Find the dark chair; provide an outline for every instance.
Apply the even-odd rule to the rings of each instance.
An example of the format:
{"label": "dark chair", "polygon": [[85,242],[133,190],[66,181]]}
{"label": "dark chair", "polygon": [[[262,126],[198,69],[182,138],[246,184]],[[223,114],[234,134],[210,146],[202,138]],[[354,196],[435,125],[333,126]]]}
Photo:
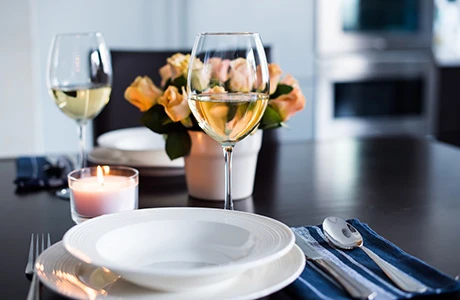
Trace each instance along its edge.
{"label": "dark chair", "polygon": [[[111,50],[112,59],[113,79],[112,90],[110,100],[106,107],[103,110],[93,121],[93,141],[95,145],[98,137],[102,134],[109,131],[125,128],[142,126],[140,121],[141,113],[138,108],[129,103],[124,97],[125,90],[134,80],[138,76],[148,75],[156,85],[160,87],[161,78],[159,74],[159,69],[167,63],[165,59],[179,52],[184,53],[190,53],[190,50],[141,51],[129,51]],[[270,48],[267,46],[266,51],[267,58],[270,62]]]}

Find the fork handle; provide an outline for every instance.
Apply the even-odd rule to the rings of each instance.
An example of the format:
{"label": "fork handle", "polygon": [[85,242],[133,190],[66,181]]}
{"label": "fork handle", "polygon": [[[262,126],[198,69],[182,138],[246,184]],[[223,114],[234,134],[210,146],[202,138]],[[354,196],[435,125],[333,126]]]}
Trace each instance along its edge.
{"label": "fork handle", "polygon": [[33,277],[29,290],[27,298],[27,300],[38,300],[39,298],[39,282],[38,277],[34,272]]}

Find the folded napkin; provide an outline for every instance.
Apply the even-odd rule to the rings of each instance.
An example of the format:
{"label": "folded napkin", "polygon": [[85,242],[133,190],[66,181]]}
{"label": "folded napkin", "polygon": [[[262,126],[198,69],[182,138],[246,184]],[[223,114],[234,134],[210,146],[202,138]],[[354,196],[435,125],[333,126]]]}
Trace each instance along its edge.
{"label": "folded napkin", "polygon": [[23,156],[16,159],[16,178],[14,182],[17,186],[17,192],[27,192],[42,189],[65,187],[67,184],[67,175],[73,168],[72,161],[67,157],[61,156],[56,158],[54,162],[52,163],[50,158],[42,156]]}
{"label": "folded napkin", "polygon": [[[349,274],[357,279],[378,293],[376,299],[401,299],[421,295],[414,293],[408,293],[399,289],[392,283],[375,263],[361,250],[339,250],[329,245],[320,226],[314,226],[291,228],[296,232],[315,245],[325,258],[332,260],[345,270]],[[380,236],[367,225],[356,219],[348,220],[363,236],[365,246],[388,262],[429,287],[423,295],[433,295],[460,291],[460,282],[444,274],[416,258],[408,254],[387,240]],[[305,269],[298,279],[291,286],[299,299],[349,299],[348,294],[331,278],[310,261],[307,261]]]}

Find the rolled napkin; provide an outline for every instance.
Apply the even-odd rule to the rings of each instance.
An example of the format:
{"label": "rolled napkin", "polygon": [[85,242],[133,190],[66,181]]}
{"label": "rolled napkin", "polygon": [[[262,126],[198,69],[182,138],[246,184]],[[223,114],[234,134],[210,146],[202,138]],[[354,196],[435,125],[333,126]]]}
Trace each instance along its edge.
{"label": "rolled napkin", "polygon": [[[341,250],[329,245],[320,225],[316,226],[296,227],[291,229],[299,234],[307,241],[314,244],[315,248],[326,258],[336,263],[350,275],[363,283],[377,293],[376,299],[405,299],[421,295],[414,293],[408,293],[399,289],[392,283],[378,266],[360,249],[348,250]],[[379,235],[366,224],[356,219],[348,220],[360,233],[363,237],[365,246],[385,260],[430,288],[423,295],[433,295],[460,292],[460,282],[428,265],[424,262],[408,254],[389,241]],[[300,299],[350,299],[349,295],[328,275],[307,259],[306,267],[300,276],[291,286],[296,295]]]}
{"label": "rolled napkin", "polygon": [[67,175],[73,168],[73,163],[69,158],[62,156],[56,158],[54,163],[51,162],[51,159],[44,156],[23,156],[16,159],[16,178],[14,182],[17,186],[17,192],[20,193],[44,189],[64,187],[67,185]]}

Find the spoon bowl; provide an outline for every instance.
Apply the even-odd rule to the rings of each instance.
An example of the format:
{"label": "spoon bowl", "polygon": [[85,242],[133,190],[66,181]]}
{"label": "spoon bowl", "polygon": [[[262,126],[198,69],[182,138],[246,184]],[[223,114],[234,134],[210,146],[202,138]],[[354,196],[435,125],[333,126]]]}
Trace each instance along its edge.
{"label": "spoon bowl", "polygon": [[424,293],[429,288],[384,260],[372,251],[364,246],[363,236],[350,224],[343,219],[338,217],[327,217],[323,222],[323,230],[326,237],[332,244],[338,248],[349,250],[356,248],[361,248],[382,270],[399,288],[407,292],[411,292]]}
{"label": "spoon bowl", "polygon": [[329,217],[324,220],[323,225],[323,229],[326,236],[333,245],[340,248],[349,250],[354,248],[363,246],[363,239],[361,235],[352,225],[348,223],[343,219],[335,217]]}

